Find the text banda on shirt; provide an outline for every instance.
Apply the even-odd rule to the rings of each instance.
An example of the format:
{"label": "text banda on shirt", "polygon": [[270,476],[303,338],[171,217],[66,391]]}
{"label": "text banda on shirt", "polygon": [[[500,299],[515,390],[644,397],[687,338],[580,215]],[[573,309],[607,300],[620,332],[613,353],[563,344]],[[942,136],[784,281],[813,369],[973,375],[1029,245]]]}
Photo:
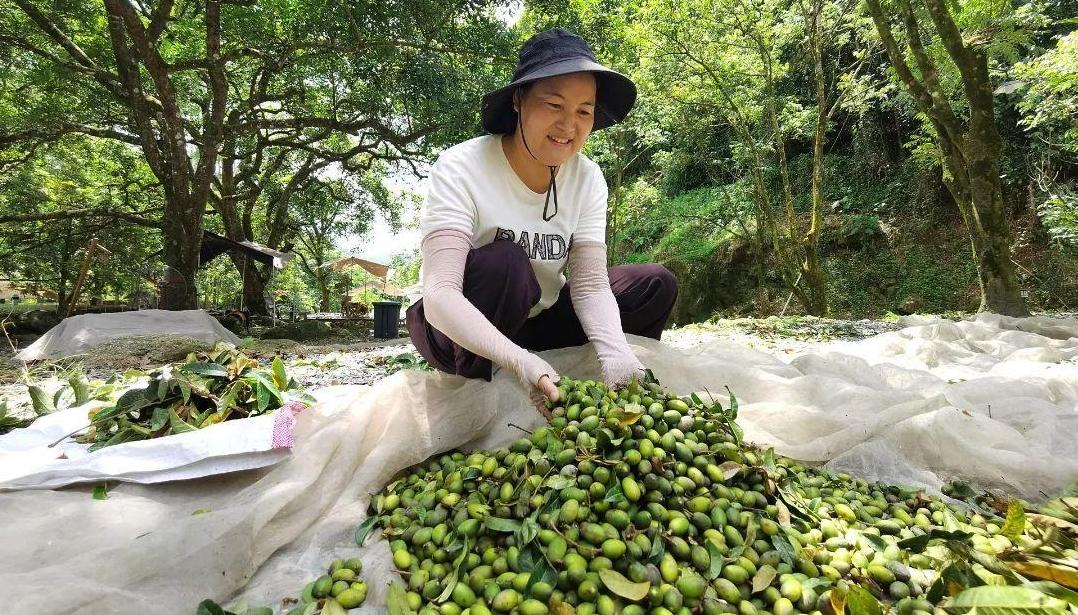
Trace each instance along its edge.
{"label": "text banda on shirt", "polygon": [[509,241],[519,244],[531,260],[559,260],[565,258],[567,254],[567,248],[569,244],[564,237],[558,234],[543,234],[521,230],[518,237],[516,231],[499,227],[493,241]]}

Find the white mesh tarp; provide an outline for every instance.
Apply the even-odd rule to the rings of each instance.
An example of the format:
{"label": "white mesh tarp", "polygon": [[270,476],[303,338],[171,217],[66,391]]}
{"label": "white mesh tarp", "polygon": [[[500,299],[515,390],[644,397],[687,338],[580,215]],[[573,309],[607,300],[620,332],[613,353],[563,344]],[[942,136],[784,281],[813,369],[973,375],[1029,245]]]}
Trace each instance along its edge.
{"label": "white mesh tarp", "polygon": [[[362,556],[371,591],[365,611],[382,607],[391,566],[385,542],[372,540],[358,552],[351,534],[363,517],[369,498],[399,470],[450,448],[492,447],[522,435],[509,422],[529,429],[541,421],[509,374],[499,371],[492,383],[406,370],[370,387],[338,387],[319,391],[320,404],[300,415],[292,458],[269,469],[156,486],[120,485],[103,501],[92,500],[87,489],[0,493],[0,601],[12,611],[40,614],[155,613],[191,614],[202,597],[281,606],[334,557]],[[954,476],[1035,498],[1078,480],[1078,363],[1078,321],[982,316],[968,322],[916,322],[901,331],[854,343],[836,344],[834,352],[800,356],[789,363],[746,348],[716,342],[686,351],[634,337],[634,349],[666,387],[681,392],[708,389],[718,397],[727,384],[740,400],[742,424],[750,438],[793,457],[824,462],[888,481],[933,487]],[[592,349],[585,347],[543,353],[560,372],[588,378],[598,374]]]}
{"label": "white mesh tarp", "polygon": [[114,339],[139,336],[179,336],[204,342],[211,347],[220,341],[238,345],[240,340],[204,310],[171,311],[154,309],[126,312],[99,314],[85,314],[66,318],[29,346],[19,352],[17,357],[25,361],[60,358],[80,354],[104,342]]}

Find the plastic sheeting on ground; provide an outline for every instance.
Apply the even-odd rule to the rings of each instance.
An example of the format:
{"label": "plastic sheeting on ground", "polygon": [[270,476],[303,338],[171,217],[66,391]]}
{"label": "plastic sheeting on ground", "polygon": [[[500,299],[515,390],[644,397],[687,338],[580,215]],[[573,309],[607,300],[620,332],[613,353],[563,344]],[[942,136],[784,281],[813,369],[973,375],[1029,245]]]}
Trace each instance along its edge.
{"label": "plastic sheeting on ground", "polygon": [[[0,600],[13,611],[39,614],[156,613],[191,614],[201,598],[245,598],[252,604],[281,605],[335,557],[361,556],[371,589],[365,612],[382,606],[392,564],[384,541],[372,540],[359,553],[351,539],[370,498],[399,470],[452,447],[485,448],[509,442],[522,434],[508,423],[528,429],[542,422],[510,375],[499,371],[491,383],[405,370],[371,387],[340,387],[319,391],[320,404],[299,415],[293,458],[268,469],[157,486],[120,485],[104,502],[91,499],[88,489],[0,493]],[[707,389],[720,398],[727,384],[740,399],[741,422],[750,438],[791,456],[867,473],[870,477],[931,487],[954,475],[1035,498],[1078,479],[1078,364],[1078,321],[982,317],[966,322],[930,321],[857,343],[835,344],[836,351],[800,356],[788,363],[757,351],[718,342],[684,352],[647,339],[632,338],[634,349],[667,388],[682,392]],[[593,378],[598,370],[590,346],[543,353],[559,372]]]}
{"label": "plastic sheeting on ground", "polygon": [[173,311],[152,309],[128,312],[80,315],[67,318],[47,332],[32,344],[19,352],[17,357],[25,361],[60,358],[80,354],[106,341],[118,338],[137,336],[158,336],[167,335],[180,336],[204,342],[210,347],[220,341],[238,345],[241,340],[206,312],[202,310]]}
{"label": "plastic sheeting on ground", "polygon": [[295,415],[305,409],[302,403],[289,403],[271,413],[224,422],[193,432],[124,443],[89,452],[90,445],[77,442],[69,435],[87,426],[87,411],[108,406],[109,402],[94,401],[50,414],[37,420],[28,428],[15,430],[0,437],[0,491],[27,489],[49,489],[73,484],[113,480],[146,484],[183,480],[268,466],[287,458],[292,444]]}

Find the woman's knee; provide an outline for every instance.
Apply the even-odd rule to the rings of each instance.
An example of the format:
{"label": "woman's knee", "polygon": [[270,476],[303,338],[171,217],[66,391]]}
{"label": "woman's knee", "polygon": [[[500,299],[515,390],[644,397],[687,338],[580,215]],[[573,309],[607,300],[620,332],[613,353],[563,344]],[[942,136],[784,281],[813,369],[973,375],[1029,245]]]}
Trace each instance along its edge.
{"label": "woman's knee", "polygon": [[672,306],[678,296],[678,284],[675,275],[665,267],[659,264],[650,263],[633,265],[632,274],[641,289],[646,289],[641,299],[650,304],[657,304],[663,306]]}
{"label": "woman's knee", "polygon": [[515,276],[521,273],[532,273],[529,258],[522,247],[512,242],[503,240],[493,242],[472,250],[468,255],[467,267],[480,269],[491,275]]}
{"label": "woman's knee", "polygon": [[671,304],[676,300],[678,293],[678,283],[675,275],[664,266],[657,264],[647,264],[647,273],[658,285],[657,296],[657,300],[664,300]]}
{"label": "woman's knee", "polygon": [[529,306],[539,302],[541,290],[528,256],[522,247],[513,242],[502,240],[493,242],[470,251],[465,267],[465,289],[485,289],[486,293],[494,289],[508,289],[512,294],[521,296]]}

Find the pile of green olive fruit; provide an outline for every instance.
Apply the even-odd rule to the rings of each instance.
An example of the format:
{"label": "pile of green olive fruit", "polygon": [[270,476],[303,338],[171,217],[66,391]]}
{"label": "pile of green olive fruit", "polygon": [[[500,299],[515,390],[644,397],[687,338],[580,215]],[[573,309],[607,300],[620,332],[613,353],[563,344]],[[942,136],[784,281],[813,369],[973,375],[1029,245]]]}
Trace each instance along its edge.
{"label": "pile of green olive fruit", "polygon": [[330,564],[326,574],[307,584],[301,594],[300,603],[290,611],[288,615],[334,615],[361,606],[367,597],[367,584],[358,578],[362,568],[362,561],[357,558],[350,558],[345,560],[337,559]]}
{"label": "pile of green olive fruit", "polygon": [[[947,554],[934,553],[927,540],[960,525],[972,531],[974,549],[991,555],[1011,546],[998,518],[966,514],[920,492],[814,469],[742,443],[733,396],[728,405],[669,394],[653,382],[611,390],[600,383],[562,378],[558,383],[561,402],[548,405],[553,417],[549,424],[497,451],[451,452],[406,471],[371,500],[372,522],[390,542],[393,561],[407,585],[407,607],[421,615],[570,615],[606,615],[833,614],[865,603],[890,605],[898,615],[930,615],[936,608],[926,597]],[[313,598],[328,591],[339,601],[350,589],[338,593],[327,577],[309,593]]]}

